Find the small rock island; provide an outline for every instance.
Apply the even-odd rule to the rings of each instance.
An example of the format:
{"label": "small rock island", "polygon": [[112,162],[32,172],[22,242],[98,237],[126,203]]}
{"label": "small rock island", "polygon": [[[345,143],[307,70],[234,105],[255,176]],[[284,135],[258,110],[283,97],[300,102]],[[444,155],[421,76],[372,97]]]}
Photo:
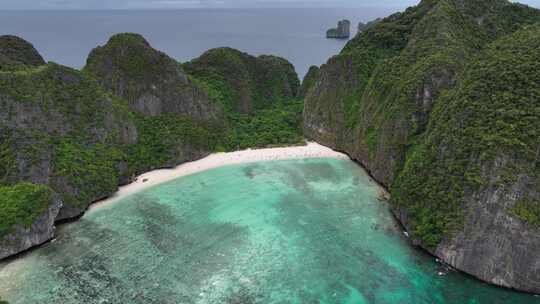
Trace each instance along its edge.
{"label": "small rock island", "polygon": [[338,24],[337,28],[332,28],[328,30],[326,34],[327,38],[338,39],[348,39],[350,36],[350,28],[351,22],[348,20],[342,20],[338,22]]}

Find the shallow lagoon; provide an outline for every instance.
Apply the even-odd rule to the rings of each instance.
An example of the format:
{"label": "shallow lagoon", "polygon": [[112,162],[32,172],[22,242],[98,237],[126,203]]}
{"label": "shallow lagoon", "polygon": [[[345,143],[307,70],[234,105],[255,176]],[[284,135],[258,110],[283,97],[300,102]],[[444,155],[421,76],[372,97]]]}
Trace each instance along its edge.
{"label": "shallow lagoon", "polygon": [[378,186],[353,162],[333,158],[266,162],[224,167],[181,178],[138,193],[113,204],[94,209],[77,222],[60,227],[56,240],[18,259],[0,264],[0,296],[12,303],[236,303],[474,303],[540,303],[540,298],[490,286],[462,274],[452,271],[441,277],[438,273],[444,269],[429,256],[410,245],[393,219],[386,204],[377,200]]}

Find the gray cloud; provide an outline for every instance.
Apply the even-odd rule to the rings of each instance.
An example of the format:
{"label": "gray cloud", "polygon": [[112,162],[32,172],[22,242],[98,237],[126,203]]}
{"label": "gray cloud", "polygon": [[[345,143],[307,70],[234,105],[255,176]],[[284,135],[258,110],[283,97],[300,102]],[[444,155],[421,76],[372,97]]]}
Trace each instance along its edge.
{"label": "gray cloud", "polygon": [[[113,0],[10,0],[0,0],[0,9],[145,9],[188,8],[207,8],[250,7],[367,7],[387,7],[402,8],[416,4],[419,0]],[[540,7],[540,0],[520,0],[519,2],[527,4],[536,7]]]}

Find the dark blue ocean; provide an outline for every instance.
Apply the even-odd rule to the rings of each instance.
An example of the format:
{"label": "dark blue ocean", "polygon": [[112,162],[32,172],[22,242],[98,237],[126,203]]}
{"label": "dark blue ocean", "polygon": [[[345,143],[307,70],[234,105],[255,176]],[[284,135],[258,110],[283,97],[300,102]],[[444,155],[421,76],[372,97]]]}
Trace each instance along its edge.
{"label": "dark blue ocean", "polygon": [[191,60],[211,48],[225,46],[236,48],[254,55],[269,54],[282,56],[293,63],[301,78],[306,73],[310,65],[321,65],[331,56],[339,53],[346,41],[325,39],[325,33],[328,28],[336,25],[338,20],[346,18],[352,21],[354,34],[359,21],[367,21],[390,14],[397,10],[388,8],[340,9],[308,9],[208,9],[121,11],[0,11],[0,34],[13,34],[18,35],[33,43],[45,59],[76,68],[82,68],[90,51],[98,45],[104,44],[112,34],[120,32],[136,32],[144,35],[154,47],[163,51],[181,62]]}

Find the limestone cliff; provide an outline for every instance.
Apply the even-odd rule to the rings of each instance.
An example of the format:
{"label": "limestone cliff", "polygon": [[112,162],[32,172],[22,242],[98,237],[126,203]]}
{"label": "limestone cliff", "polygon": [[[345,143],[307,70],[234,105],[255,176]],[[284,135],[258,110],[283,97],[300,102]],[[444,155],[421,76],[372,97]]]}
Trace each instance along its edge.
{"label": "limestone cliff", "polygon": [[311,66],[308,72],[305,76],[299,89],[297,94],[299,98],[305,98],[309,90],[316,85],[316,83],[318,80],[320,75],[320,71],[319,67],[315,66]]}
{"label": "limestone cliff", "polygon": [[221,105],[224,111],[226,125],[222,149],[227,151],[258,147],[266,147],[280,145],[303,144],[302,117],[303,101],[296,96],[300,82],[293,66],[286,60],[277,56],[264,55],[256,57],[230,48],[218,48],[209,50],[199,57],[183,65],[184,69],[192,79],[207,90],[213,101]]}
{"label": "limestone cliff", "polygon": [[[237,100],[220,98],[224,96],[242,96],[244,86],[214,87],[195,76],[186,74],[180,64],[164,54],[151,48],[144,38],[135,34],[121,34],[112,37],[107,45],[94,50],[88,60],[88,64],[82,72],[53,63],[45,64],[30,43],[18,38],[9,37],[9,43],[0,43],[1,63],[9,62],[9,67],[0,71],[0,177],[0,258],[12,255],[44,242],[53,237],[55,221],[75,218],[83,214],[90,204],[114,193],[119,185],[129,182],[136,174],[157,168],[169,167],[204,157],[213,151],[262,145],[298,143],[301,139],[301,117],[302,105],[293,98],[300,84],[292,65],[283,59],[271,56],[253,57],[230,49],[249,64],[249,72],[241,82],[253,85],[248,92],[255,111],[248,118],[228,110],[226,105],[237,104]],[[236,64],[230,56],[204,67],[212,71],[227,71],[225,67]],[[226,83],[237,84],[228,78],[235,76],[224,73],[219,78]],[[246,67],[241,64],[238,71]]]}
{"label": "limestone cliff", "polygon": [[6,73],[0,73],[0,109],[0,136],[2,149],[1,182],[9,185],[24,181],[39,184],[48,185],[60,194],[63,206],[60,212],[60,218],[67,218],[79,215],[91,202],[108,195],[115,191],[120,175],[126,174],[116,169],[122,162],[117,145],[134,143],[137,139],[137,131],[129,115],[119,102],[106,95],[97,84],[77,71],[51,63],[39,67]]}
{"label": "limestone cliff", "polygon": [[539,10],[501,0],[479,1],[443,0],[424,0],[417,6],[379,21],[350,41],[343,51],[323,65],[316,85],[309,91],[305,100],[304,125],[306,135],[336,149],[344,151],[363,164],[376,179],[390,188],[397,217],[403,222],[416,242],[455,267],[492,283],[533,292],[540,292],[540,258],[537,254],[540,234],[536,224],[540,217],[538,195],[538,131],[537,95],[540,80],[536,71],[538,48],[534,41],[540,41],[536,27],[523,28],[540,21]]}
{"label": "limestone cliff", "polygon": [[84,71],[95,77],[103,88],[128,101],[130,108],[145,115],[156,116],[165,113],[173,113],[186,115],[199,120],[217,120],[219,112],[217,106],[210,101],[206,92],[191,81],[181,67],[176,61],[165,54],[152,48],[148,42],[141,36],[137,34],[124,33],[115,35],[104,46],[96,48],[90,53]]}
{"label": "limestone cliff", "polygon": [[265,55],[257,57],[229,48],[216,48],[208,51],[192,61],[183,65],[189,74],[200,81],[206,83],[211,89],[223,93],[222,99],[228,109],[245,114],[251,114],[256,110],[270,107],[278,102],[294,98],[300,84],[293,66],[286,60],[280,57]]}
{"label": "limestone cliff", "polygon": [[382,18],[375,18],[377,19],[367,22],[368,23],[359,22],[357,29],[357,33],[360,33],[370,28],[382,20]]}
{"label": "limestone cliff", "polygon": [[0,36],[0,71],[3,70],[11,69],[26,65],[27,66],[37,66],[45,64],[44,60],[34,47],[33,45],[18,37],[9,35]]}
{"label": "limestone cliff", "polygon": [[531,27],[499,40],[489,46],[480,58],[472,62],[452,92],[442,97],[434,109],[426,132],[422,141],[411,149],[407,162],[392,188],[397,213],[403,223],[418,235],[425,244],[433,244],[434,253],[453,266],[496,284],[536,293],[540,291],[540,154],[540,101],[539,97],[540,86],[540,25]]}
{"label": "limestone cliff", "polygon": [[52,63],[36,66],[25,63],[0,72],[0,166],[0,185],[5,185],[7,193],[31,193],[32,187],[19,187],[25,183],[47,186],[56,198],[46,209],[28,196],[20,195],[10,200],[0,201],[5,208],[0,208],[1,223],[7,226],[4,230],[0,229],[0,239],[4,240],[0,246],[3,257],[21,251],[50,239],[54,230],[54,221],[80,216],[92,202],[111,195],[115,192],[119,184],[127,182],[135,174],[158,167],[170,166],[199,158],[214,150],[218,134],[208,122],[198,122],[200,112],[195,111],[194,117],[176,115],[169,113],[158,117],[146,116],[130,110],[127,102],[104,91],[96,81],[84,73]]}
{"label": "limestone cliff", "polygon": [[338,22],[338,24],[337,28],[332,28],[327,31],[326,36],[327,38],[344,39],[348,39],[350,36],[350,26],[351,24],[349,20],[342,20]]}

